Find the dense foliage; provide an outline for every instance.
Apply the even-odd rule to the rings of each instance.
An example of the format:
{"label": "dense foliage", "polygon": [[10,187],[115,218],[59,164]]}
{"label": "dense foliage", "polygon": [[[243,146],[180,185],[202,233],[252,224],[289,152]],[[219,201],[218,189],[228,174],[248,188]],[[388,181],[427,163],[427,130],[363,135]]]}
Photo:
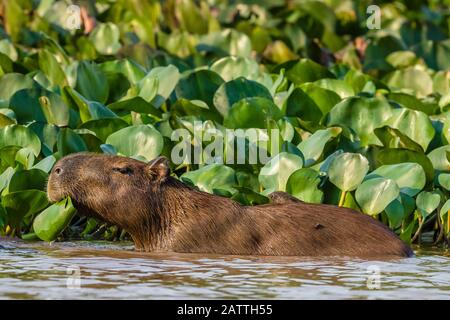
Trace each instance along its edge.
{"label": "dense foliage", "polygon": [[[51,206],[44,191],[48,174],[57,159],[71,153],[83,151],[118,154],[149,160],[161,154],[169,157],[177,142],[170,139],[174,130],[183,128],[193,133],[213,128],[220,130],[243,128],[278,129],[282,142],[277,150],[268,148],[273,158],[266,164],[205,164],[209,159],[201,159],[201,164],[172,164],[175,175],[205,191],[230,197],[246,205],[266,203],[268,193],[279,189],[307,202],[328,203],[354,208],[384,222],[406,241],[420,241],[422,233],[438,244],[449,238],[450,180],[450,13],[448,1],[413,1],[377,2],[381,9],[381,29],[367,29],[369,1],[328,0],[320,1],[234,1],[154,0],[81,1],[81,20],[69,1],[37,0],[0,1],[0,206],[0,234],[54,240],[69,223],[61,237],[74,237],[114,239],[125,232],[91,219],[77,218],[69,198]],[[80,29],[70,28],[78,22],[82,23]]]}

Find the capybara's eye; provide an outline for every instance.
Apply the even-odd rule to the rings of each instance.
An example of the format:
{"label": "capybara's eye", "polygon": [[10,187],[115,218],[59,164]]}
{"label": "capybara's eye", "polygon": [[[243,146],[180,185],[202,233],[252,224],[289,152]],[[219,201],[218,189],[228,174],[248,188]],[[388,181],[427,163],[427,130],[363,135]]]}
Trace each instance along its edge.
{"label": "capybara's eye", "polygon": [[60,167],[56,167],[54,171],[56,173],[54,174],[60,175],[62,173],[62,169]]}
{"label": "capybara's eye", "polygon": [[120,174],[124,174],[131,175],[133,172],[132,168],[128,167],[114,167],[113,170],[122,173]]}

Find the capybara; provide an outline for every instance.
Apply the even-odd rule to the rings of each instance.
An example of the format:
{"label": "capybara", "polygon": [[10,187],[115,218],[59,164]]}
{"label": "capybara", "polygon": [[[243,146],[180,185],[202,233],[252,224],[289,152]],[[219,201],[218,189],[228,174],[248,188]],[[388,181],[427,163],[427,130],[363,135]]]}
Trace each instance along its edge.
{"label": "capybara", "polygon": [[69,195],[80,214],[95,217],[125,229],[131,236],[138,251],[167,251],[185,253],[206,253],[239,255],[296,256],[333,256],[378,257],[385,256],[404,257],[412,255],[411,249],[383,224],[371,217],[351,209],[322,204],[307,204],[285,193],[277,192],[271,195],[272,203],[254,206],[244,206],[228,198],[199,191],[171,176],[167,158],[159,157],[148,163],[125,157],[87,153],[68,155],[57,162],[51,172],[48,183],[48,196],[51,201],[57,201]]}

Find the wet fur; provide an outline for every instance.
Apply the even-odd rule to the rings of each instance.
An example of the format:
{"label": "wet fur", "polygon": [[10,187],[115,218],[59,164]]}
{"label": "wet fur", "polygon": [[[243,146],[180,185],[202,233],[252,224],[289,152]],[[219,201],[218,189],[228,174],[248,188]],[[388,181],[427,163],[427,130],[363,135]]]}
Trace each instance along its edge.
{"label": "wet fur", "polygon": [[[410,256],[413,252],[396,235],[385,226],[371,217],[350,209],[320,204],[307,204],[283,192],[277,192],[271,195],[271,204],[255,206],[243,206],[233,200],[199,191],[170,176],[166,161],[160,158],[150,164],[123,157],[89,154],[77,154],[62,159],[55,166],[64,170],[61,176],[56,177],[53,168],[48,185],[48,193],[51,200],[55,201],[70,195],[81,214],[97,217],[126,229],[131,234],[137,250],[248,255],[341,256],[373,257],[378,256]],[[118,168],[130,168],[132,174],[119,173]]]}

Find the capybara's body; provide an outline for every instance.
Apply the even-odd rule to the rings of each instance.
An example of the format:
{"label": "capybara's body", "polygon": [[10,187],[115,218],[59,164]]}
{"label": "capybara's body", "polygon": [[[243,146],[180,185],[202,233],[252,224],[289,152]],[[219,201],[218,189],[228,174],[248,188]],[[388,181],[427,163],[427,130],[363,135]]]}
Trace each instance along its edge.
{"label": "capybara's body", "polygon": [[50,200],[55,201],[69,195],[81,214],[94,216],[123,228],[130,233],[138,250],[247,255],[334,256],[379,257],[384,256],[410,256],[413,252],[388,228],[371,217],[350,209],[327,205],[305,203],[283,193],[273,193],[271,204],[255,206],[243,206],[230,199],[195,190],[169,175],[168,164],[166,158],[159,158],[147,164],[130,158],[85,153],[72,155],[62,159],[55,165],[49,178],[48,193]]}

